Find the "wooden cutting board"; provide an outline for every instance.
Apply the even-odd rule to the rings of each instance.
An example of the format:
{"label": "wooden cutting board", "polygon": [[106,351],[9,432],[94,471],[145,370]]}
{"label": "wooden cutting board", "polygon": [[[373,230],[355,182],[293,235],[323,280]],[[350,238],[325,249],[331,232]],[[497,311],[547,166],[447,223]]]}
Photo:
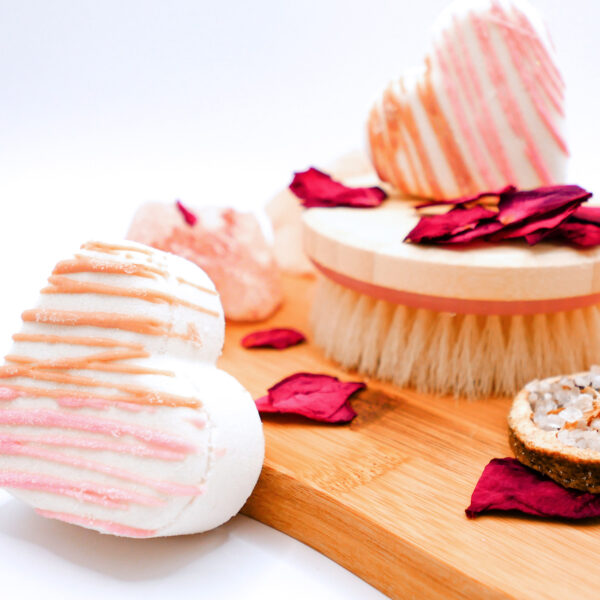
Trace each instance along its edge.
{"label": "wooden cutting board", "polygon": [[285,307],[261,327],[293,326],[309,334],[309,343],[284,350],[245,350],[240,345],[240,338],[258,326],[229,324],[220,366],[233,374],[258,398],[267,388],[289,374],[300,371],[330,373],[345,380],[365,380],[369,388],[355,396],[352,404],[359,416],[349,425],[339,426],[316,424],[301,418],[274,415],[263,419],[267,454],[260,480],[242,512],[315,548],[393,598],[599,598],[596,558],[600,553],[600,521],[575,524],[502,514],[467,520],[464,511],[483,467],[493,458],[509,456],[506,419],[511,400],[500,399],[472,402],[423,395],[344,372],[322,356],[320,350],[311,344],[308,320],[313,283],[311,279],[289,278],[285,282]]}

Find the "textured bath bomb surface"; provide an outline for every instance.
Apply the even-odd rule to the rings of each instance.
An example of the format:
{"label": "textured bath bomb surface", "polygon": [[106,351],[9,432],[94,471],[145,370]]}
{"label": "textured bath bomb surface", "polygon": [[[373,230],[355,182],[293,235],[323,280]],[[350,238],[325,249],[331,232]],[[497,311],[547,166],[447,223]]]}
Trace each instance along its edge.
{"label": "textured bath bomb surface", "polygon": [[226,318],[238,321],[258,321],[268,318],[282,303],[282,294],[280,277],[272,250],[265,240],[258,221],[254,215],[233,210],[210,207],[200,208],[191,207],[190,211],[197,220],[192,224],[187,222],[185,214],[174,204],[146,203],[139,208],[131,224],[127,238],[186,258],[201,267],[211,278],[220,294]]}
{"label": "textured bath bomb surface", "polygon": [[0,372],[0,485],[47,517],[55,518],[107,533],[131,537],[151,537],[200,532],[218,526],[239,511],[255,485],[263,463],[264,441],[259,416],[250,394],[232,377],[215,366],[224,340],[224,317],[218,294],[207,274],[187,260],[132,242],[88,242],[74,256],[57,264],[35,307],[23,312],[23,325]]}

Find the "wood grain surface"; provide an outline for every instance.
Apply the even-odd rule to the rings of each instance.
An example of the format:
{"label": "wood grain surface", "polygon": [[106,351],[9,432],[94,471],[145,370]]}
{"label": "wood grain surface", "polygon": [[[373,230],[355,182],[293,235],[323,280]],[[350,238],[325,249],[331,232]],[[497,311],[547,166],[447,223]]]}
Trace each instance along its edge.
{"label": "wood grain surface", "polygon": [[[351,402],[358,415],[352,424],[340,426],[317,424],[301,418],[285,416],[265,416],[266,457],[260,480],[242,512],[306,543],[341,564],[393,598],[598,598],[600,577],[594,560],[600,554],[600,522],[594,520],[575,524],[514,515],[492,515],[468,521],[464,512],[478,477],[491,458],[509,456],[506,419],[511,400],[495,399],[473,402],[449,398],[431,397],[363,378],[369,386]],[[282,378],[296,371],[329,373],[350,381],[362,378],[335,367],[310,341],[308,319],[313,283],[311,279],[289,278],[285,281],[286,304],[269,322],[251,325],[229,324],[220,366],[233,374],[257,397]],[[309,334],[308,343],[281,351],[264,349],[244,350],[240,345],[241,337],[251,331],[268,326],[294,326]]]}

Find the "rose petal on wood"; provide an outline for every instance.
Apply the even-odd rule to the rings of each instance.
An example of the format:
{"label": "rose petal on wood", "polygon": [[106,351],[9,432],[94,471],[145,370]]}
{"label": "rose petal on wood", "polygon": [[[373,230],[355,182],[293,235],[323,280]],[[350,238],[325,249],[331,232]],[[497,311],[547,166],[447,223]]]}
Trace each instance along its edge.
{"label": "rose petal on wood", "polygon": [[270,329],[255,331],[245,336],[241,341],[241,345],[245,348],[265,348],[284,349],[304,342],[307,338],[300,332],[292,328],[274,328]]}
{"label": "rose petal on wood", "polygon": [[537,516],[572,519],[580,519],[600,516],[600,495],[564,488],[546,476],[523,465],[513,458],[493,459],[485,468],[473,492],[470,505],[466,510],[466,515],[471,519],[491,510],[506,511],[516,511]]}
{"label": "rose petal on wood", "polygon": [[276,413],[301,415],[313,420],[330,423],[346,423],[352,421],[356,414],[349,404],[350,397],[356,392],[367,387],[363,382],[344,382],[335,377],[323,374],[303,373],[297,373],[285,378],[270,388],[267,395],[259,398],[255,402],[260,413]]}

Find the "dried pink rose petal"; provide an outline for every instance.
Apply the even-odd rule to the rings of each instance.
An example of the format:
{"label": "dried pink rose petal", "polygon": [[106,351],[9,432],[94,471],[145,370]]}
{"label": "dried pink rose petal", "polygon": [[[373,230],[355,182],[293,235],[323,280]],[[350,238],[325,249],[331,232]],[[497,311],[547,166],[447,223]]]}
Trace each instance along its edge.
{"label": "dried pink rose petal", "polygon": [[184,206],[180,200],[176,200],[176,206],[181,213],[186,223],[191,226],[195,225],[197,221],[197,217],[194,213]]}
{"label": "dried pink rose petal", "polygon": [[426,216],[422,217],[418,223],[409,233],[405,239],[415,243],[435,242],[443,242],[451,236],[473,230],[481,221],[494,218],[496,213],[480,206],[475,206],[471,208],[456,207],[444,214],[438,215]]}
{"label": "dried pink rose petal", "polygon": [[600,516],[600,495],[564,488],[546,476],[523,465],[513,458],[493,459],[485,468],[473,492],[470,505],[466,510],[467,517],[472,518],[491,510],[508,511],[513,510],[532,515],[573,519],[580,519]]}
{"label": "dried pink rose petal", "polygon": [[380,187],[349,187],[332,179],[331,176],[311,166],[307,171],[295,173],[289,188],[301,201],[302,205],[307,208],[316,207],[330,207],[345,206],[359,208],[371,208],[379,206],[388,195]]}
{"label": "dried pink rose petal", "polygon": [[349,404],[349,398],[356,392],[367,387],[361,382],[342,382],[338,378],[323,374],[297,373],[287,377],[269,389],[267,395],[255,400],[259,413],[273,413],[298,414],[317,421],[331,423],[344,423],[352,421],[356,414]]}
{"label": "dried pink rose petal", "polygon": [[194,226],[187,225],[175,204],[147,203],[139,208],[130,226],[127,238],[183,257],[195,263],[203,269],[213,281],[220,295],[226,318],[239,321],[260,321],[271,315],[280,305],[283,299],[280,276],[273,253],[262,232],[259,222],[253,214],[239,212],[229,208],[204,207],[193,211],[198,220]]}
{"label": "dried pink rose petal", "polygon": [[268,347],[278,349],[282,349],[302,343],[307,338],[300,332],[292,328],[274,328],[270,329],[255,331],[245,336],[241,341],[241,345],[246,348],[261,348]]}

